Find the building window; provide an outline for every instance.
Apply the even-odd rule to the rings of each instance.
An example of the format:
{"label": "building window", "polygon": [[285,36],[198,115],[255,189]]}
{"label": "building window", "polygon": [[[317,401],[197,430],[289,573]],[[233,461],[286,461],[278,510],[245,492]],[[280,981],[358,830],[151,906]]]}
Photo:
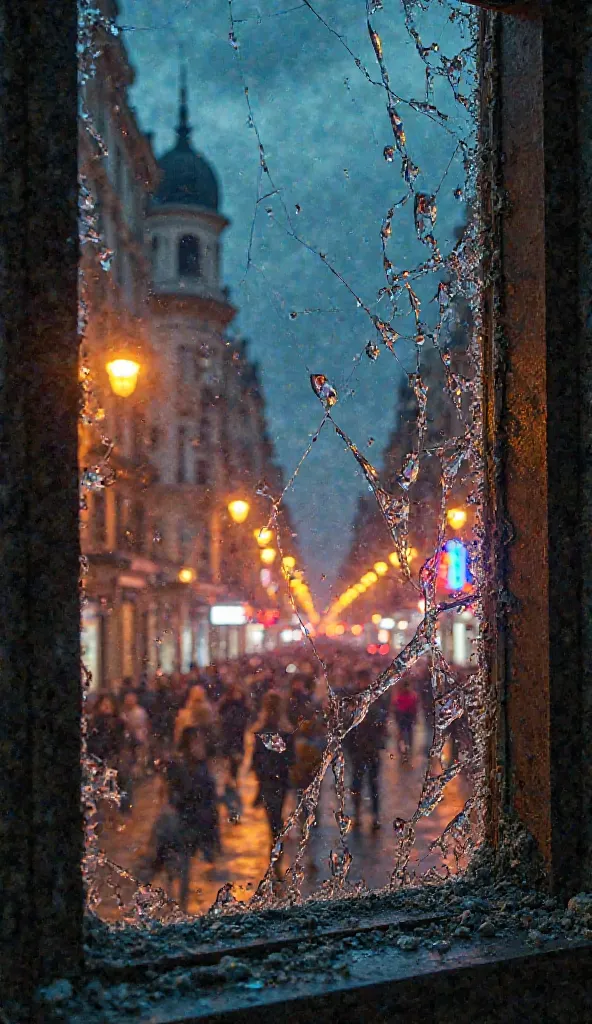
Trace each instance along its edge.
{"label": "building window", "polygon": [[179,426],[178,431],[177,458],[177,483],[181,484],[186,482],[186,435],[187,431],[185,426]]}
{"label": "building window", "polygon": [[178,558],[183,563],[191,562],[194,536],[193,530],[183,523],[178,523]]}
{"label": "building window", "polygon": [[200,246],[199,239],[193,235],[185,235],[180,238],[178,248],[178,272],[180,277],[198,278],[201,272],[200,267]]}
{"label": "building window", "polygon": [[159,235],[153,235],[151,241],[151,262],[153,274],[157,272],[158,264],[159,242]]}
{"label": "building window", "polygon": [[133,546],[137,552],[143,552],[145,545],[145,510],[142,502],[136,502],[134,506],[133,519],[133,533],[132,542]]}
{"label": "building window", "polygon": [[97,546],[102,546],[106,541],[106,503],[104,491],[99,491],[94,493],[92,511],[93,515],[92,522],[92,529],[93,543]]}
{"label": "building window", "polygon": [[195,468],[195,485],[206,487],[210,485],[210,467],[209,460],[201,457],[196,459]]}

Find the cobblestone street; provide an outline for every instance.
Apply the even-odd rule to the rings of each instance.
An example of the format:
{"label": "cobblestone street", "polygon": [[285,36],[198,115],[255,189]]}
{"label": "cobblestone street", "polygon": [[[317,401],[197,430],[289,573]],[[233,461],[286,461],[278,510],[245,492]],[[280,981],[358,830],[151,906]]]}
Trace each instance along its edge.
{"label": "cobblestone street", "polygon": [[[249,900],[266,869],[270,847],[270,834],[263,807],[253,807],[257,781],[249,769],[250,745],[239,779],[244,811],[238,824],[230,823],[223,804],[220,809],[222,853],[211,866],[197,854],[192,863],[189,911],[197,915],[208,910],[222,885],[232,881],[235,898]],[[349,875],[351,881],[363,880],[371,888],[380,888],[388,883],[393,864],[394,844],[392,824],[395,817],[409,818],[416,808],[425,771],[425,730],[421,724],[417,729],[412,765],[401,765],[395,750],[394,736],[390,733],[386,748],[381,754],[381,829],[373,832],[369,795],[364,792],[362,820],[348,835],[348,846],[354,858]],[[162,790],[158,778],[150,777],[137,784],[131,814],[126,818],[118,815],[112,828],[104,830],[102,838],[103,849],[112,860],[133,874],[148,847],[152,826],[163,804]],[[318,825],[314,828],[305,861],[306,877],[303,892],[310,893],[330,875],[329,852],[337,846],[337,828],[334,817],[335,799],[332,777],[329,773],[322,788]],[[428,851],[429,844],[461,809],[469,793],[467,781],[460,775],[447,785],[443,799],[430,817],[419,819],[411,868],[421,860],[420,871],[441,864],[442,856]],[[118,916],[117,903],[106,887],[100,913],[112,919]],[[296,848],[296,835],[287,839],[284,863],[288,866]],[[153,880],[174,898],[177,893],[175,882],[171,890],[163,874]],[[132,886],[128,882],[120,887],[123,899],[131,897]],[[293,808],[295,796],[290,792],[285,809],[286,815]]]}

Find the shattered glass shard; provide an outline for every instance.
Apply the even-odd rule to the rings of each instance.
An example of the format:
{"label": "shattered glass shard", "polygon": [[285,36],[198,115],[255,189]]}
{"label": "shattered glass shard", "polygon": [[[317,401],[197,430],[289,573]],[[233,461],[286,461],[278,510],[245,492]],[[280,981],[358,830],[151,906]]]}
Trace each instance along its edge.
{"label": "shattered glass shard", "polygon": [[267,749],[280,753],[286,752],[286,743],[283,737],[277,733],[265,733],[259,735],[263,744]]}
{"label": "shattered glass shard", "polygon": [[337,403],[338,397],[336,389],[331,385],[326,377],[322,374],[311,374],[310,377],[311,386],[314,392],[328,410]]}

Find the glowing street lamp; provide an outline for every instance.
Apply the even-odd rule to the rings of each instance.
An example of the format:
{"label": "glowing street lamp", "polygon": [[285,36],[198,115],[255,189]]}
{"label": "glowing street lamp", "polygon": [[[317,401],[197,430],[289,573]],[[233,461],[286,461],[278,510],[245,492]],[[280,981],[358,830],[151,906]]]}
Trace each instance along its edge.
{"label": "glowing street lamp", "polygon": [[382,615],[378,613],[374,613],[371,617],[371,620],[374,625],[379,625],[382,619]]}
{"label": "glowing street lamp", "polygon": [[459,530],[463,528],[467,520],[467,514],[465,510],[461,508],[454,508],[447,511],[447,521],[451,528],[455,530]]}
{"label": "glowing street lamp", "polygon": [[377,576],[382,576],[388,572],[388,566],[386,562],[382,561],[377,561],[373,567],[374,571],[379,575]]}
{"label": "glowing street lamp", "polygon": [[277,554],[276,550],[270,547],[266,547],[260,551],[261,562],[262,561],[264,565],[268,566],[272,565],[275,559]]}
{"label": "glowing street lamp", "polygon": [[253,534],[260,547],[267,547],[273,539],[273,534],[272,530],[266,527],[254,530]]}
{"label": "glowing street lamp", "polygon": [[389,554],[388,558],[390,563],[395,567],[400,567],[400,559],[398,554],[395,550]]}
{"label": "glowing street lamp", "polygon": [[189,567],[184,567],[179,570],[178,575],[178,581],[184,584],[189,584],[193,582],[196,578],[196,574],[195,570]]}
{"label": "glowing street lamp", "polygon": [[238,524],[241,524],[245,522],[250,512],[250,506],[247,501],[240,499],[232,500],[228,505],[228,511],[233,521]]}
{"label": "glowing street lamp", "polygon": [[289,570],[294,569],[296,564],[296,560],[293,556],[287,555],[282,558],[282,564],[285,570]]}
{"label": "glowing street lamp", "polygon": [[124,398],[129,397],[135,390],[141,365],[137,361],[127,358],[117,358],[107,363],[106,368],[109,378],[110,385],[113,392],[116,396]]}

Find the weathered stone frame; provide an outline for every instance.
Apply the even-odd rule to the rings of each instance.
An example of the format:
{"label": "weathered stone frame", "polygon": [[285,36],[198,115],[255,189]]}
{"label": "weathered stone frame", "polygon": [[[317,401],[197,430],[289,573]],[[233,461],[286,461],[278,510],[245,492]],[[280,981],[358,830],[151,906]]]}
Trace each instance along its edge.
{"label": "weathered stone frame", "polygon": [[[491,594],[491,668],[502,711],[491,751],[491,840],[499,845],[501,824],[513,812],[537,841],[553,888],[562,892],[592,886],[592,718],[591,527],[592,461],[590,457],[592,372],[589,335],[591,207],[587,187],[590,170],[590,1],[570,0],[544,4],[478,3],[518,17],[482,14],[483,41],[492,48],[483,83],[484,196],[490,243],[485,310],[486,391],[490,561],[500,591]],[[0,586],[0,1000],[29,998],[40,981],[82,970],[82,819],[80,809],[80,698],[77,507],[77,193],[76,0],[0,0]]]}

